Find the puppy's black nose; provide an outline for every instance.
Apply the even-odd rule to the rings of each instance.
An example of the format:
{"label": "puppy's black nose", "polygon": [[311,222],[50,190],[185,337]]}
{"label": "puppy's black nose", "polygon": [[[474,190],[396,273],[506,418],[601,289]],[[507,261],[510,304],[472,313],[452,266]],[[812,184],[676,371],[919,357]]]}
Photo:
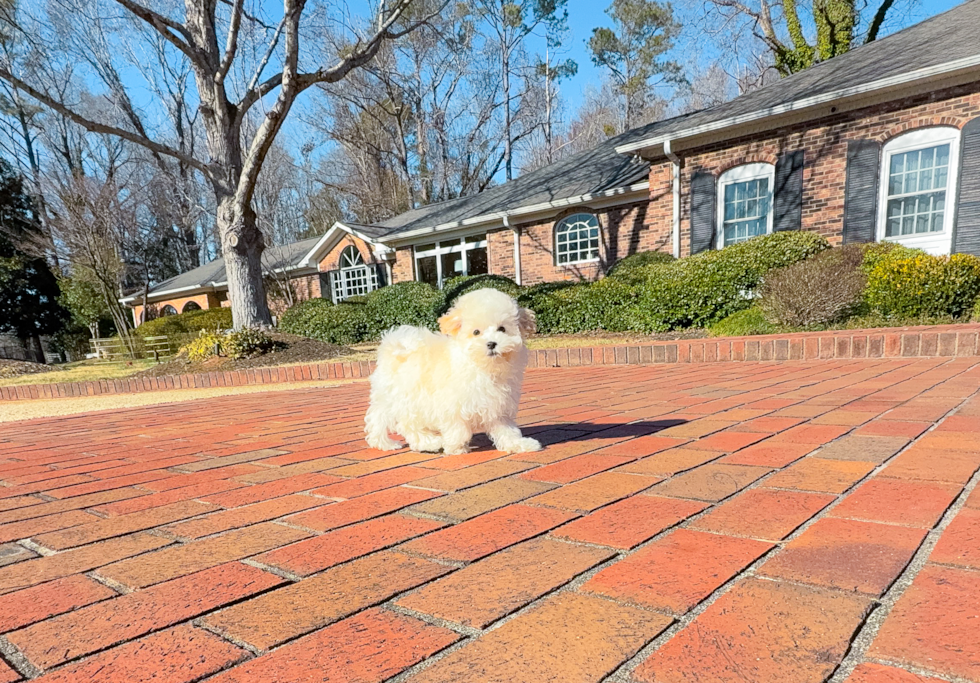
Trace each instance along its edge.
{"label": "puppy's black nose", "polygon": [[491,350],[495,349],[497,345],[497,343],[493,341],[489,341],[491,342],[487,342],[487,348]]}

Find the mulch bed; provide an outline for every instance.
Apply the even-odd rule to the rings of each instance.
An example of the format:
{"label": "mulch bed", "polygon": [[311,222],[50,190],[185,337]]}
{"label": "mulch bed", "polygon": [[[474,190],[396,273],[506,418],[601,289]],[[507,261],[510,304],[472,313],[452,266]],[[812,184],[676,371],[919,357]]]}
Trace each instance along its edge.
{"label": "mulch bed", "polygon": [[6,379],[28,374],[33,374],[57,371],[58,368],[43,364],[27,361],[4,359],[0,359],[0,379]]}
{"label": "mulch bed", "polygon": [[132,375],[133,378],[165,376],[192,373],[243,370],[253,368],[277,366],[299,363],[309,363],[329,360],[352,353],[349,348],[335,345],[304,337],[280,333],[269,334],[278,344],[275,350],[262,355],[243,359],[234,359],[226,357],[214,357],[201,362],[191,362],[183,358],[177,358]]}

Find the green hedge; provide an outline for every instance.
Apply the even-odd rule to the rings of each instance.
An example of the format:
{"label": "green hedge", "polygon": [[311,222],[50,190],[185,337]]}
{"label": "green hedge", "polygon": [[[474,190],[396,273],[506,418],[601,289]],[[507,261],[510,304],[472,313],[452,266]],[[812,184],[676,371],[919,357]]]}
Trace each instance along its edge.
{"label": "green hedge", "polygon": [[434,303],[433,314],[436,319],[448,312],[457,299],[466,293],[480,289],[490,288],[498,290],[516,298],[521,294],[521,288],[514,281],[504,276],[488,274],[456,277],[446,281],[441,292],[438,292],[438,300]]}
{"label": "green hedge", "polygon": [[345,302],[335,305],[324,299],[311,299],[287,310],[283,315],[279,328],[283,332],[309,337],[328,343],[342,345],[354,344],[371,338],[371,322],[368,304],[359,301]]}
{"label": "green hedge", "polygon": [[[490,286],[517,297],[521,304],[535,311],[539,333],[574,333],[594,330],[656,332],[703,326],[715,334],[738,335],[778,331],[761,318],[755,295],[768,274],[808,259],[830,247],[824,238],[812,232],[790,231],[763,236],[725,248],[678,260],[640,253],[624,270],[614,269],[609,276],[596,282],[544,283],[523,288],[501,276],[477,276],[450,280],[441,292],[421,282],[395,284],[337,306],[318,298],[293,307],[282,316],[281,329],[342,345],[377,338],[387,329],[402,324],[436,328],[436,321],[463,293]],[[869,313],[881,319],[941,320],[980,314],[980,259],[971,256],[931,257],[920,251],[892,244],[877,244],[865,246],[860,268],[869,275],[865,302],[855,313]]]}
{"label": "green hedge", "polygon": [[390,285],[374,291],[369,294],[366,301],[370,320],[370,332],[372,336],[378,336],[386,330],[402,325],[408,325],[435,328],[436,324],[435,308],[442,300],[441,293],[429,284],[421,282],[404,282]]}
{"label": "green hedge", "polygon": [[633,254],[618,261],[607,271],[607,277],[615,277],[630,282],[638,282],[643,280],[643,267],[655,264],[670,263],[675,260],[673,256],[664,252],[656,251],[647,251]]}
{"label": "green hedge", "polygon": [[906,318],[915,318],[949,316],[956,318],[971,316],[980,293],[980,258],[965,254],[956,254],[949,256],[933,256],[919,252],[910,255],[892,256],[878,260],[870,269],[868,276],[867,301],[872,310],[887,316]]}
{"label": "green hedge", "polygon": [[140,337],[181,335],[188,334],[196,334],[203,330],[230,329],[233,325],[231,308],[215,308],[206,310],[196,310],[174,315],[157,318],[146,322],[137,327],[135,331]]}

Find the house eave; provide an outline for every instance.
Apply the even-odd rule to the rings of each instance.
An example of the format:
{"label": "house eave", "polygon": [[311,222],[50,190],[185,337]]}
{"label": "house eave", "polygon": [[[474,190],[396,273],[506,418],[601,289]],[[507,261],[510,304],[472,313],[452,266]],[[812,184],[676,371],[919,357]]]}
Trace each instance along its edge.
{"label": "house eave", "polygon": [[510,227],[517,221],[511,220],[517,218],[522,222],[528,222],[538,217],[545,217],[563,209],[587,204],[597,209],[629,203],[646,198],[649,191],[649,181],[643,182],[595,193],[584,194],[557,200],[524,206],[505,211],[484,214],[460,220],[396,234],[379,240],[382,243],[395,247],[410,244],[423,237],[439,234],[444,234],[448,237],[455,233],[466,232],[481,228],[488,229]]}
{"label": "house eave", "polygon": [[896,99],[894,95],[900,91],[902,98],[936,90],[938,85],[945,87],[970,83],[980,79],[980,54],[942,64],[888,77],[860,85],[836,90],[674,132],[648,138],[616,147],[619,154],[633,154],[648,158],[664,156],[664,143],[690,148],[698,144],[707,144],[737,137],[747,133],[768,130],[792,123],[816,119],[830,115]]}

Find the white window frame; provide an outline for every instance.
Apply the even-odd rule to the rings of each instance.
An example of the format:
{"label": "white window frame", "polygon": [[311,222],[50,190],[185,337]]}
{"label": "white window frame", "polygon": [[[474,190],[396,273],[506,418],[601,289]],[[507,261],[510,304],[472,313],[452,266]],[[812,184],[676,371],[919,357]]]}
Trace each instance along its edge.
{"label": "white window frame", "polygon": [[725,207],[725,188],[731,184],[759,179],[768,179],[769,196],[768,201],[768,211],[766,225],[766,234],[773,233],[775,170],[775,165],[761,162],[741,165],[730,169],[721,174],[718,180],[716,204],[717,248],[721,249],[725,247],[724,211]]}
{"label": "white window frame", "polygon": [[[555,266],[561,268],[582,264],[595,263],[600,261],[603,247],[603,227],[599,215],[588,211],[579,211],[564,217],[557,221],[553,229],[554,249],[554,262]],[[559,247],[558,238],[559,230],[573,219],[579,216],[590,216],[596,221],[598,233],[598,238],[597,255],[593,258],[571,260],[564,262],[560,262],[559,257]]]}
{"label": "white window frame", "polygon": [[[338,303],[356,295],[364,295],[379,288],[377,269],[364,262],[362,254],[355,246],[349,245],[343,249],[338,260],[338,269],[330,273],[332,287],[331,292],[333,303]],[[353,265],[343,266],[345,256],[350,250],[354,250],[356,257],[360,262]],[[362,280],[365,285],[355,285],[351,283],[355,280]],[[354,259],[347,259],[350,264]]]}
{"label": "white window frame", "polygon": [[[440,290],[446,280],[442,271],[442,254],[457,253],[461,254],[463,270],[462,275],[468,274],[468,259],[467,255],[470,250],[486,247],[489,264],[489,254],[488,241],[485,232],[479,232],[448,240],[437,241],[434,248],[423,251],[413,247],[413,255],[415,270],[415,279],[420,282],[420,270],[418,264],[420,258],[435,256],[437,273],[437,285]],[[466,241],[482,235],[483,239],[471,242]],[[455,273],[450,277],[459,277]]]}
{"label": "white window frame", "polygon": [[[946,255],[952,252],[953,223],[956,212],[960,147],[960,130],[953,127],[943,126],[926,128],[905,133],[894,138],[885,144],[882,150],[879,178],[879,192],[877,212],[877,240],[897,242],[909,247],[920,248],[933,255]],[[889,175],[891,160],[894,155],[942,145],[950,144],[949,163],[942,231],[919,235],[886,237]]]}

